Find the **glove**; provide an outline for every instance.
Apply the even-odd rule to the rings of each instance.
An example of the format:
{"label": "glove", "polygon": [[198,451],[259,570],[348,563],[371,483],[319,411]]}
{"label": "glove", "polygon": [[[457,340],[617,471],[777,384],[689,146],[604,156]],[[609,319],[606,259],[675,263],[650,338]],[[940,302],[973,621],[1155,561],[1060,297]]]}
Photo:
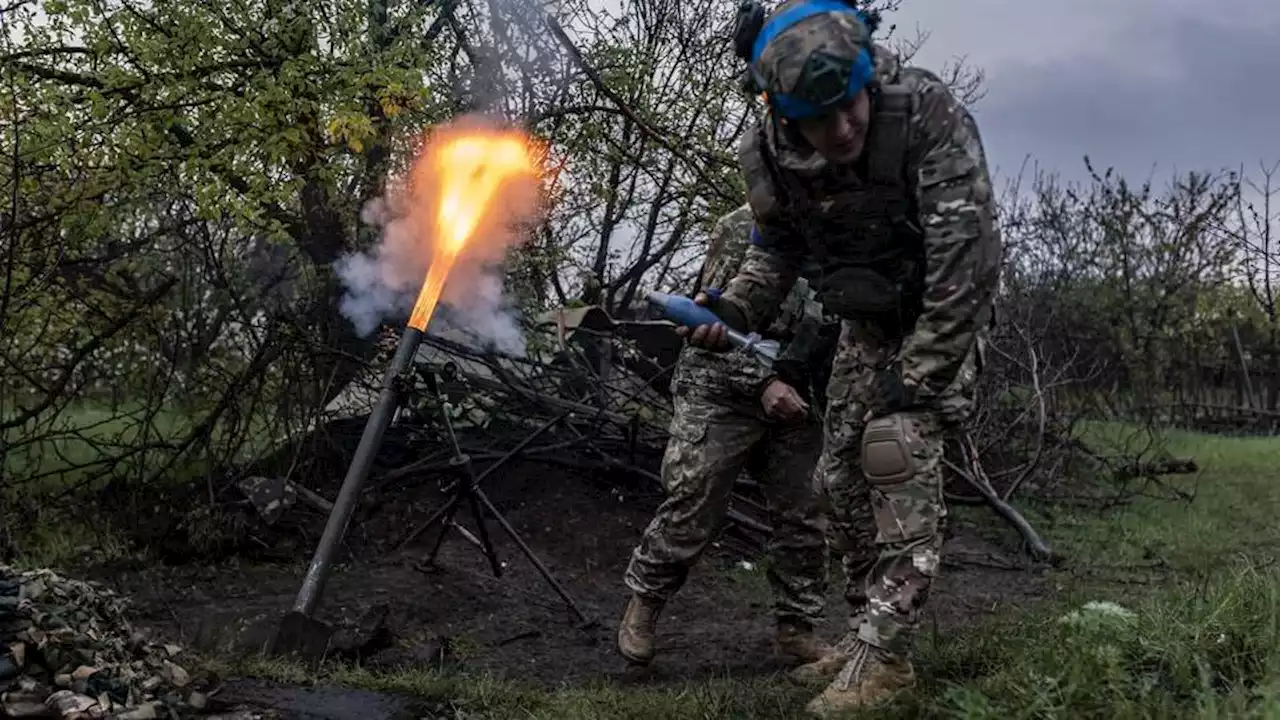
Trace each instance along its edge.
{"label": "glove", "polygon": [[917,388],[915,384],[905,382],[902,376],[900,363],[894,363],[889,367],[879,371],[873,379],[871,387],[872,400],[865,419],[868,420],[893,414],[908,409],[915,405]]}

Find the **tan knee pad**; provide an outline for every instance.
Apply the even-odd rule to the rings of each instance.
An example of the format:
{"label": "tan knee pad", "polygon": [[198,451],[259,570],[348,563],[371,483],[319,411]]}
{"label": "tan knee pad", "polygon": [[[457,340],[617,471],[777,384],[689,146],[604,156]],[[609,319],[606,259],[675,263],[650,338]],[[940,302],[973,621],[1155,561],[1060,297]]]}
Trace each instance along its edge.
{"label": "tan knee pad", "polygon": [[888,416],[877,418],[869,422],[863,430],[861,448],[862,470],[868,482],[874,485],[885,485],[905,482],[914,476],[916,468],[907,437],[906,428],[906,417],[896,413]]}

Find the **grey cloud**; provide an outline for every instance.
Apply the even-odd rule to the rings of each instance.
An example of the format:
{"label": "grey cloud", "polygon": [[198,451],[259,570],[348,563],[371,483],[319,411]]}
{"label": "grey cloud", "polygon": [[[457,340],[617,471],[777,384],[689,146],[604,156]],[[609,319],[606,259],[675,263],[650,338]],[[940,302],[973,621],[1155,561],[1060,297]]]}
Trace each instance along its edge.
{"label": "grey cloud", "polygon": [[1028,153],[1072,176],[1083,170],[1081,156],[1088,154],[1097,164],[1112,165],[1126,174],[1144,174],[1154,167],[1161,175],[1171,170],[1216,169],[1280,155],[1280,55],[1276,50],[1280,33],[1223,29],[1191,18],[1172,23],[1173,45],[1186,51],[1168,57],[1167,75],[1136,71],[1119,59],[1103,64],[1033,66],[1005,76],[975,110],[988,145],[1003,168]]}
{"label": "grey cloud", "polygon": [[[1231,0],[1216,4],[1189,4],[1179,0],[1130,0],[1133,4],[1112,3],[1112,15],[1090,13],[1091,0],[1072,6],[1089,21],[1080,23],[1036,0],[1023,0],[1017,15],[985,14],[988,25],[960,15],[953,4],[944,14],[959,23],[937,26],[919,61],[930,65],[963,54],[989,72],[988,95],[974,109],[997,174],[1012,175],[1028,154],[1044,166],[1075,178],[1083,177],[1085,153],[1100,167],[1113,166],[1130,177],[1165,176],[1170,172],[1256,165],[1258,160],[1280,160],[1280,10],[1268,0]],[[911,22],[929,28],[929,14],[906,18]],[[919,14],[931,0],[915,0]]]}

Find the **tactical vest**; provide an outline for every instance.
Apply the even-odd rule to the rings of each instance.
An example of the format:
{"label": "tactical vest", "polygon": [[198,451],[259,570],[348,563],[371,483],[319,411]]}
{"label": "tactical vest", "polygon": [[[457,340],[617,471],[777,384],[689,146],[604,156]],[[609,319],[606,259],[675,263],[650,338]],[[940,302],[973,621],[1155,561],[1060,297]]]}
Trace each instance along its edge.
{"label": "tactical vest", "polygon": [[864,158],[856,170],[828,166],[811,177],[781,168],[769,148],[765,123],[758,126],[761,151],[757,154],[773,182],[781,213],[806,241],[809,252],[800,274],[808,279],[825,311],[844,318],[875,321],[887,332],[899,335],[908,334],[922,311],[925,265],[923,233],[918,223],[912,183],[905,177],[912,90],[899,83],[880,84],[873,96],[873,113]]}

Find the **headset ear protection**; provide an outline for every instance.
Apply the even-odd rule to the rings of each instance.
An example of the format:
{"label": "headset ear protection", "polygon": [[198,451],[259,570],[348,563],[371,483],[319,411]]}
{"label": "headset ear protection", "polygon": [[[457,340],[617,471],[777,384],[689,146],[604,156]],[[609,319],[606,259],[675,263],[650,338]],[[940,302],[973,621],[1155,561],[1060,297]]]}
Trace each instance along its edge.
{"label": "headset ear protection", "polygon": [[759,0],[742,0],[738,6],[733,33],[734,52],[746,65],[746,76],[744,80],[744,89],[751,94],[758,94],[764,92],[764,82],[752,61],[753,47],[764,23],[766,13]]}
{"label": "headset ear protection", "polygon": [[766,15],[765,10],[758,0],[742,0],[738,6],[733,35],[733,39],[735,54],[745,62],[750,63],[752,59],[752,48],[763,26]]}

